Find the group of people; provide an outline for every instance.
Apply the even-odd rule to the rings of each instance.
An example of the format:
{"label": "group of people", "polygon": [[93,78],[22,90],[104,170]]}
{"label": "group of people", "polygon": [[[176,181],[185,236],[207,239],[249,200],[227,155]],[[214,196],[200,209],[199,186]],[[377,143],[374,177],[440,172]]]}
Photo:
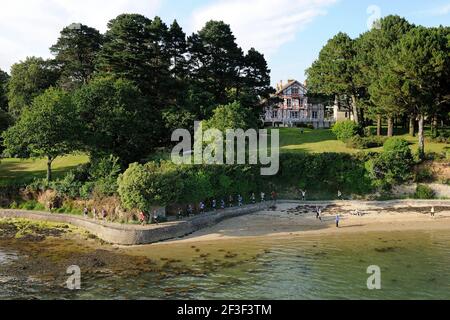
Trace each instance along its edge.
{"label": "group of people", "polygon": [[[108,216],[108,213],[106,209],[104,208],[103,207],[99,214],[99,212],[96,208],[92,208],[92,218],[95,220],[107,220]],[[89,215],[89,210],[87,206],[85,206],[83,210],[83,214],[86,219]]]}
{"label": "group of people", "polygon": [[[306,197],[307,193],[306,189],[304,190],[305,189],[301,189],[299,190],[302,201],[306,201]],[[343,200],[343,195],[341,191],[339,189],[337,195],[339,200]]]}
{"label": "group of people", "polygon": [[[223,198],[219,201],[213,198],[210,202],[210,207],[209,207],[212,211],[223,210],[227,208],[231,208],[235,206],[242,207],[244,204],[244,199],[241,194],[237,194],[236,198],[232,195],[229,196],[227,201]],[[177,219],[181,219],[186,216],[193,216],[196,212],[202,214],[206,212],[207,207],[206,202],[202,201],[198,204],[197,209],[198,210],[194,210],[194,206],[190,203],[185,210],[179,207],[177,214]],[[249,198],[251,204],[256,204],[257,200],[256,193],[252,192]],[[262,191],[259,198],[262,203],[266,202],[266,194]],[[274,191],[272,191],[271,196],[273,202],[275,203],[277,200],[277,193]]]}

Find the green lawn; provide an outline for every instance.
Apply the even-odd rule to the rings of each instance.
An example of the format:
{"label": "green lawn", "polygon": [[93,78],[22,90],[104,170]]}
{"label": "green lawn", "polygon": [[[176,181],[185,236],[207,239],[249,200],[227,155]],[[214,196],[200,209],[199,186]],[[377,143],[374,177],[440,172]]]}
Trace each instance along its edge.
{"label": "green lawn", "polygon": [[[343,142],[338,141],[330,129],[320,129],[314,130],[310,129],[288,128],[280,128],[280,142],[281,152],[305,152],[318,153],[331,152],[356,153],[362,150],[348,148]],[[445,149],[450,147],[448,144],[431,142],[427,140],[425,146],[427,152],[443,153]],[[417,151],[418,145],[418,139],[407,134],[397,136],[411,142],[411,147],[414,152]],[[382,148],[374,148],[372,149],[366,149],[363,151],[380,151]],[[302,135],[301,130],[305,130]]]}
{"label": "green lawn", "polygon": [[[0,185],[8,185],[18,183],[26,183],[31,181],[35,178],[46,178],[46,159],[15,159],[7,158],[5,159],[0,159]],[[76,167],[80,164],[86,163],[90,160],[87,155],[72,155],[64,157],[60,157],[55,160],[52,166],[54,177],[61,177],[68,171]]]}

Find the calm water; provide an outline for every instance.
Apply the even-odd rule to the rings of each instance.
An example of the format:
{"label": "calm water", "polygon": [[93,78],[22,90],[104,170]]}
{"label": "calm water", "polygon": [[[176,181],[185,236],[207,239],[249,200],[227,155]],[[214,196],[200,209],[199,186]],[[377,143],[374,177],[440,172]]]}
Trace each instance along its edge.
{"label": "calm water", "polygon": [[[0,298],[16,298],[119,299],[322,299],[450,299],[450,232],[397,232],[350,234],[340,236],[302,237],[288,239],[248,240],[196,244],[194,249],[191,244],[167,244],[155,246],[151,255],[155,259],[177,258],[179,268],[185,266],[195,273],[176,276],[155,271],[127,278],[114,277],[82,279],[82,290],[74,293],[58,287],[34,281],[30,283],[15,283],[9,279],[0,279]],[[367,268],[370,264],[381,267],[382,289],[373,291],[367,289]],[[9,262],[17,254],[0,249],[0,265]]]}

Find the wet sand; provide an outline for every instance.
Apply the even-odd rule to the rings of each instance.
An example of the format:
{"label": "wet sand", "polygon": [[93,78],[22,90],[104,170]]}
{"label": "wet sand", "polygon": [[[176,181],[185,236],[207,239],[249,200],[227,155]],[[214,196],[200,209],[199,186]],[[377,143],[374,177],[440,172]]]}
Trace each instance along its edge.
{"label": "wet sand", "polygon": [[[316,219],[315,206],[300,206],[296,204],[284,204],[278,204],[276,210],[263,211],[227,220],[209,228],[201,230],[185,238],[166,242],[164,244],[191,242],[212,241],[246,238],[304,236],[319,234],[323,235],[332,234],[339,234],[353,232],[386,231],[441,230],[450,230],[450,207],[435,207],[435,217],[431,217],[431,207],[381,208],[358,206],[358,208],[353,204],[349,204],[337,206],[330,206],[322,211],[322,221]],[[340,215],[340,227],[336,229],[335,222],[337,213]],[[355,214],[356,209],[362,212],[361,216]],[[162,244],[154,244],[157,246]]]}

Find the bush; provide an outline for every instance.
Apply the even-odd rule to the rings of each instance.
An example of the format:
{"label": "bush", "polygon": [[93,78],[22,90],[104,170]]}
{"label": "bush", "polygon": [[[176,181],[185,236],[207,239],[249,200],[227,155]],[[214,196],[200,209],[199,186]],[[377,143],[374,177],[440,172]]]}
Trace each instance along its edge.
{"label": "bush", "polygon": [[434,175],[432,171],[428,168],[424,168],[416,171],[414,181],[417,182],[428,182],[433,180],[434,179]]}
{"label": "bush", "polygon": [[386,138],[384,137],[373,136],[363,137],[356,135],[347,140],[346,144],[348,148],[363,149],[375,148],[383,146],[386,141]]}
{"label": "bush", "polygon": [[414,198],[419,199],[434,199],[435,197],[435,193],[429,186],[425,185],[421,185],[419,184],[416,189],[416,194],[415,192]]}
{"label": "bush", "polygon": [[89,190],[105,196],[110,196],[114,195],[117,191],[117,181],[118,177],[121,172],[121,167],[119,162],[119,158],[111,155],[110,156],[98,159],[92,165],[89,171],[89,185],[83,188],[84,195]]}
{"label": "bush", "polygon": [[346,121],[337,122],[332,128],[332,132],[336,135],[337,139],[344,142],[356,135],[360,132],[360,127],[355,122],[350,120],[346,120]]}
{"label": "bush", "polygon": [[366,169],[370,172],[371,178],[375,180],[376,185],[386,189],[398,182],[399,183],[404,182],[411,179],[414,162],[413,156],[408,142],[402,139],[396,138],[391,138],[386,141],[383,148],[383,152],[366,163]]}

